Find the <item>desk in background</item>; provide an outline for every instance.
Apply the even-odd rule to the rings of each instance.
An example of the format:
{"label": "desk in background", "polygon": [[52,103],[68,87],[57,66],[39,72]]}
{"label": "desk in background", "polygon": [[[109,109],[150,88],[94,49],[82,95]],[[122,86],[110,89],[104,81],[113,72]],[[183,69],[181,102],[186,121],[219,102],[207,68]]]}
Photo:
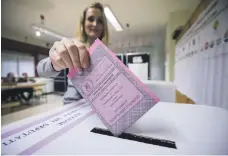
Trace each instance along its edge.
{"label": "desk in background", "polygon": [[[47,84],[45,83],[39,83],[35,82],[37,83],[18,83],[14,85],[2,85],[1,88],[2,95],[7,97],[7,96],[11,94],[13,95],[11,96],[15,98],[15,100],[11,101],[13,100],[9,101],[7,99],[7,103],[4,103],[4,107],[3,105],[2,108],[8,108],[13,109],[11,108],[16,107],[20,105],[20,103],[21,102],[17,101],[21,99],[16,99],[20,93],[21,93],[20,89],[26,89],[33,88],[33,92],[36,94],[38,91],[40,95],[44,93],[44,92],[41,87],[45,86]],[[47,97],[45,97],[45,98],[47,102]]]}
{"label": "desk in background", "polygon": [[3,85],[1,86],[1,90],[2,90],[5,91],[3,90],[15,89],[28,88],[32,88],[46,85],[46,83],[18,83],[15,85]]}

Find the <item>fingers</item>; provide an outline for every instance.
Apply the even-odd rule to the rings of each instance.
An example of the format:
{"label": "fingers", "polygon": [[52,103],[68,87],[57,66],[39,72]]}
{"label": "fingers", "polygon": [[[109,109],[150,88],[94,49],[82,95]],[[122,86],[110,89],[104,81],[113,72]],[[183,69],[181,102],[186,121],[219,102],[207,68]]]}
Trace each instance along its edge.
{"label": "fingers", "polygon": [[67,66],[60,56],[59,55],[55,48],[55,46],[52,47],[54,48],[51,48],[50,52],[49,50],[49,55],[53,66],[56,71],[61,71],[63,69],[67,68]]}
{"label": "fingers", "polygon": [[86,46],[82,43],[75,39],[74,41],[73,39],[74,44],[77,45],[78,49],[79,57],[81,66],[84,68],[88,68],[89,64],[89,57],[87,49],[86,51]]}
{"label": "fingers", "polygon": [[56,48],[56,50],[59,55],[63,61],[67,66],[67,68],[72,69],[74,67],[73,64],[73,63],[67,49],[66,48],[63,43],[60,42]]}
{"label": "fingers", "polygon": [[65,68],[58,64],[52,61],[52,64],[55,71],[61,71],[62,69],[66,69]]}
{"label": "fingers", "polygon": [[56,61],[55,59],[55,64],[60,67],[62,68],[60,69],[64,69],[68,67],[67,66],[66,64],[59,55],[58,52],[55,51],[56,56],[55,57]]}
{"label": "fingers", "polygon": [[75,39],[69,39],[65,38],[59,42],[55,42],[55,43],[51,49],[50,48],[49,55],[51,59],[52,63],[52,64],[55,70],[59,71],[66,68],[72,69],[73,68],[77,68],[80,72],[81,68],[87,68],[89,65],[89,54],[84,44],[79,41]]}
{"label": "fingers", "polygon": [[80,70],[81,66],[80,61],[78,48],[77,47],[72,40],[67,39],[63,39],[62,41],[66,48],[68,52],[71,59],[72,63],[75,68],[79,68]]}
{"label": "fingers", "polygon": [[85,47],[78,48],[79,50],[79,54],[81,65],[83,68],[88,68],[89,64],[89,54]]}

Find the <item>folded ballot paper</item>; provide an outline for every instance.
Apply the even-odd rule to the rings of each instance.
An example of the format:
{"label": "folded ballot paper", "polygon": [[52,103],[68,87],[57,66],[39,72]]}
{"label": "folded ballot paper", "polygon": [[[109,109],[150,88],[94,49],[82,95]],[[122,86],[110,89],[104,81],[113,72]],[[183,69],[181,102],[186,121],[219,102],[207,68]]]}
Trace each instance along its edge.
{"label": "folded ballot paper", "polygon": [[114,136],[118,136],[122,133],[133,124],[156,104],[159,100],[129,69],[117,58],[113,52],[109,49],[98,39],[97,39],[89,49],[90,59],[90,64],[89,68],[85,69],[81,72],[77,72],[77,70],[71,70],[68,75],[69,80],[70,79],[84,99],[89,102],[101,120],[107,127],[112,133]]}

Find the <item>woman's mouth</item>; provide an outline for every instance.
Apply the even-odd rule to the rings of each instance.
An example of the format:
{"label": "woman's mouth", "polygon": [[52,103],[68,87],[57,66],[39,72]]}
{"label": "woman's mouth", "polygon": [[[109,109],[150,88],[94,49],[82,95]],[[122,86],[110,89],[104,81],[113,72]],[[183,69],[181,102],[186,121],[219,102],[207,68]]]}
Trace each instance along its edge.
{"label": "woman's mouth", "polygon": [[98,31],[97,29],[91,29],[91,31],[95,32],[99,32]]}

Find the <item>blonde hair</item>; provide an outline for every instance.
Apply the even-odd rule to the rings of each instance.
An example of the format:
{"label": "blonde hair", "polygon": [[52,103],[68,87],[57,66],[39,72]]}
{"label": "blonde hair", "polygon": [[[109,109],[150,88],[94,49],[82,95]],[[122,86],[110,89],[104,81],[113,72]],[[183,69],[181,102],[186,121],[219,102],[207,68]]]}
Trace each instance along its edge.
{"label": "blonde hair", "polygon": [[104,13],[104,9],[102,4],[97,2],[95,3],[94,3],[88,7],[84,9],[83,14],[80,20],[79,27],[79,38],[82,42],[86,43],[88,39],[88,37],[85,31],[85,23],[87,10],[90,8],[95,8],[100,10],[103,15],[104,21],[103,26],[104,24],[104,28],[102,33],[100,37],[98,38],[102,41],[107,45],[109,44],[109,35],[108,31],[107,20]]}

